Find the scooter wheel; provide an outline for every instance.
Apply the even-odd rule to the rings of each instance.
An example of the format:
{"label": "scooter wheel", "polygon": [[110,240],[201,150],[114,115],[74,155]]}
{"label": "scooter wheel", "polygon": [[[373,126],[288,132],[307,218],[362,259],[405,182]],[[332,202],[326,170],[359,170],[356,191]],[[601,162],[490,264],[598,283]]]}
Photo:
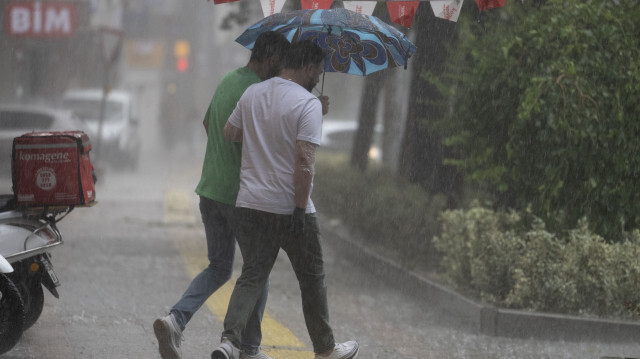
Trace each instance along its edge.
{"label": "scooter wheel", "polygon": [[22,293],[23,302],[25,305],[25,317],[23,331],[27,330],[36,323],[43,310],[44,302],[44,293],[40,278],[32,282],[28,287],[24,288],[27,293]]}
{"label": "scooter wheel", "polygon": [[19,340],[23,332],[24,318],[24,307],[22,299],[18,290],[13,282],[5,275],[0,272],[0,354],[3,354],[12,349]]}

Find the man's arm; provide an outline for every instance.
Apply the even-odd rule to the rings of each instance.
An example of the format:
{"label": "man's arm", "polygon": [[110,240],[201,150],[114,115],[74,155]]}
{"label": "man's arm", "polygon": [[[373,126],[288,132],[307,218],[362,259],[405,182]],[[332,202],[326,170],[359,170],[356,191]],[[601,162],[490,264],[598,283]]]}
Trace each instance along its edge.
{"label": "man's arm", "polygon": [[227,121],[223,129],[223,135],[225,140],[229,142],[242,142],[243,138],[243,130],[231,124]]}
{"label": "man's arm", "polygon": [[327,114],[329,110],[329,97],[325,96],[318,96],[319,100],[320,99],[322,106],[322,114],[323,116]]}
{"label": "man's arm", "polygon": [[311,190],[311,186],[314,173],[315,156],[317,145],[310,142],[298,140],[296,143],[296,148],[294,174],[295,206],[298,208],[306,208],[308,200]]}

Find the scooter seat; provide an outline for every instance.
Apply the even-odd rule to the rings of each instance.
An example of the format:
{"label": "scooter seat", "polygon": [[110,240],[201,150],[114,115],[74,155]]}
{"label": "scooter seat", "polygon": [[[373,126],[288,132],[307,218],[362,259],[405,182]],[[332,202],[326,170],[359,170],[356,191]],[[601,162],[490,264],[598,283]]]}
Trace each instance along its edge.
{"label": "scooter seat", "polygon": [[15,196],[12,194],[0,194],[0,212],[3,212],[13,210],[17,208],[16,203]]}

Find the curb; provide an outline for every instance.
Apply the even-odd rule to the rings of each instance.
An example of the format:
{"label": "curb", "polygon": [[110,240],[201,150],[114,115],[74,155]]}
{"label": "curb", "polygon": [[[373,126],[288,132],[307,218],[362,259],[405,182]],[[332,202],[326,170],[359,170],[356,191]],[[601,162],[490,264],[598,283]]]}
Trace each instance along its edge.
{"label": "curb", "polygon": [[404,293],[424,301],[431,310],[435,308],[444,312],[450,317],[469,325],[475,333],[489,336],[545,340],[588,341],[608,343],[615,342],[636,342],[640,340],[640,322],[636,322],[594,319],[567,315],[551,314],[497,308],[477,303],[444,286],[414,272],[405,270],[398,264],[374,252],[352,240],[348,229],[342,224],[331,224],[328,218],[318,214],[321,229],[324,241],[343,252],[350,253],[350,258],[357,264],[388,283],[397,287]]}

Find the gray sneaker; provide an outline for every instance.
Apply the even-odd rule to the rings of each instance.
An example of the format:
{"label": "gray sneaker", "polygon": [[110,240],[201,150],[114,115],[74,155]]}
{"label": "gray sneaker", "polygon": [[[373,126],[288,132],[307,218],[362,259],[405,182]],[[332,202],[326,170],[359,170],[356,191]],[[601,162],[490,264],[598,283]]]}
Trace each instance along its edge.
{"label": "gray sneaker", "polygon": [[359,349],[357,341],[349,341],[344,343],[336,343],[332,352],[327,356],[321,356],[317,354],[315,355],[315,359],[353,359],[357,358]]}
{"label": "gray sneaker", "polygon": [[211,355],[211,359],[239,359],[240,355],[240,350],[236,347],[227,339],[223,338],[223,339],[219,347],[214,350]]}
{"label": "gray sneaker", "polygon": [[274,359],[266,354],[261,350],[260,350],[255,354],[251,355],[244,352],[241,352],[240,357],[240,359]]}
{"label": "gray sneaker", "polygon": [[164,317],[156,319],[153,324],[154,331],[158,342],[160,355],[162,359],[181,359],[180,343],[183,339],[182,333],[172,313]]}

